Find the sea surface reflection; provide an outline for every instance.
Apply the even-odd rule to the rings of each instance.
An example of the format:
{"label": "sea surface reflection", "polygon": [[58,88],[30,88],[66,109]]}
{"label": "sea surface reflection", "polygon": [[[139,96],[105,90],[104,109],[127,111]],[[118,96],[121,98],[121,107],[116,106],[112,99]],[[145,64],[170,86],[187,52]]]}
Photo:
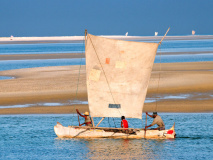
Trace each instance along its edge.
{"label": "sea surface reflection", "polygon": [[158,154],[163,152],[166,143],[164,143],[164,140],[157,140],[155,141],[143,140],[133,139],[135,140],[126,139],[112,140],[114,139],[107,140],[109,139],[97,139],[99,140],[94,140],[88,141],[87,147],[89,148],[89,152],[87,153],[87,157],[91,159],[142,159],[157,159],[163,156]]}
{"label": "sea surface reflection", "polygon": [[[77,140],[71,139],[55,139],[55,140],[54,144],[56,148],[60,149],[64,148],[69,145],[70,147],[69,149],[73,148],[73,149],[77,151],[75,154],[69,156],[72,156],[69,158],[75,158],[77,155],[79,158],[86,159],[163,159],[165,150],[170,146],[171,148],[171,144],[173,140],[156,140],[134,139],[95,139],[85,140],[81,139]],[[172,157],[171,153],[169,156]]]}

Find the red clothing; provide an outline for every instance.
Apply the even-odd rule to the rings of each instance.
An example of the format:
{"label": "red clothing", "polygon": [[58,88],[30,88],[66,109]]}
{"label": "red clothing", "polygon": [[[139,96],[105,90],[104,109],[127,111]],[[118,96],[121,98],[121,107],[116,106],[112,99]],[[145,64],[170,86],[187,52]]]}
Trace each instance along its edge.
{"label": "red clothing", "polygon": [[128,128],[128,124],[127,120],[124,119],[122,120],[123,124],[123,128]]}

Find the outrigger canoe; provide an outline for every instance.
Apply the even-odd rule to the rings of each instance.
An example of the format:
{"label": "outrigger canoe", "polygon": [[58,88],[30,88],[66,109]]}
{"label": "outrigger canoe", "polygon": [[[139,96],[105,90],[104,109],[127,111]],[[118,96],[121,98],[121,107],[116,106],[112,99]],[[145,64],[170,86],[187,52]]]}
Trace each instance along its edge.
{"label": "outrigger canoe", "polygon": [[[124,129],[122,128],[109,128],[97,127],[105,117],[119,117],[124,116],[127,118],[135,118],[142,119],[142,113],[147,91],[148,86],[155,57],[158,47],[167,33],[165,35],[159,43],[138,42],[117,40],[92,35],[85,33],[85,46],[86,68],[86,78],[88,101],[89,109],[93,124],[93,127],[71,126],[65,127],[58,122],[56,126],[54,126],[54,131],[59,138],[162,138],[175,138],[176,135],[174,125],[170,129],[164,130],[149,130],[133,128]],[[103,117],[95,128],[93,117]]]}
{"label": "outrigger canoe", "polygon": [[157,139],[173,139],[176,137],[175,128],[175,123],[170,129],[166,130],[160,130],[162,131],[156,130],[148,130],[133,128],[123,129],[125,128],[112,128],[96,127],[76,126],[71,126],[65,127],[58,122],[57,125],[54,126],[54,130],[56,134],[59,138],[138,138]]}

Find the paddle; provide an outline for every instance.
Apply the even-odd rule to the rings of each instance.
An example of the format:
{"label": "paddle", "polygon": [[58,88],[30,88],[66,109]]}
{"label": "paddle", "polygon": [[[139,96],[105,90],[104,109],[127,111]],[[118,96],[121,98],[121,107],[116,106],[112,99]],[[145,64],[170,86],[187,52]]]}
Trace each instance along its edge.
{"label": "paddle", "polygon": [[81,126],[80,123],[79,116],[78,114],[78,118],[79,126]]}
{"label": "paddle", "polygon": [[146,113],[146,118],[145,127],[144,138],[146,138],[146,132],[147,120],[147,115]]}

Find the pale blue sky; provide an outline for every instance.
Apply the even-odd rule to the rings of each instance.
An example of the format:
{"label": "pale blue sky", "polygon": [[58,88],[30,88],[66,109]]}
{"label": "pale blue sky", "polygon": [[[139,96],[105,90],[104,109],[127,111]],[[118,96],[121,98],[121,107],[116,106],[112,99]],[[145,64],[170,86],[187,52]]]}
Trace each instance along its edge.
{"label": "pale blue sky", "polygon": [[106,0],[108,1],[100,0],[0,0],[0,37],[3,37],[12,35],[17,36],[64,36],[83,35],[85,29],[88,29],[89,33],[97,35],[123,35],[128,31],[129,35],[144,36],[154,35],[155,30],[159,32],[159,35],[163,35],[166,31],[168,27],[172,27],[168,35],[190,35],[192,30],[196,30],[196,34],[203,35],[209,34],[213,35],[213,22],[212,18],[213,14],[213,0]]}

